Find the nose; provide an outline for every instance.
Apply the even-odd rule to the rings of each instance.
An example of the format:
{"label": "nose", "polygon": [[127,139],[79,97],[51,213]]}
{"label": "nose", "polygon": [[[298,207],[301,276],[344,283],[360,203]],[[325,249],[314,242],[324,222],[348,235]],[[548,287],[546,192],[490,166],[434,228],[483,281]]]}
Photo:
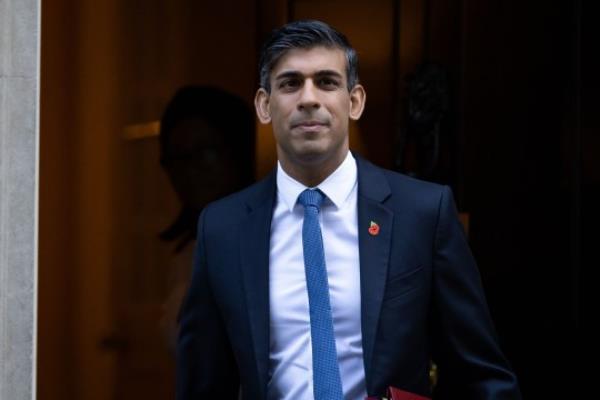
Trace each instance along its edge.
{"label": "nose", "polygon": [[307,79],[301,90],[298,105],[298,109],[301,111],[308,111],[317,109],[320,107],[320,103],[318,95],[318,89],[313,83],[311,79]]}

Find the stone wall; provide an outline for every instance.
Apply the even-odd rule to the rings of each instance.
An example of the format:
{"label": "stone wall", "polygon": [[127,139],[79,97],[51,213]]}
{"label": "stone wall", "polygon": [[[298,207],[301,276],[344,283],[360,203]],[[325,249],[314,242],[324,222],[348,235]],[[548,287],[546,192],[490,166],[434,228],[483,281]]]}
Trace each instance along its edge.
{"label": "stone wall", "polygon": [[40,0],[0,0],[0,400],[35,399],[35,368],[37,261],[37,220],[38,154],[39,66]]}

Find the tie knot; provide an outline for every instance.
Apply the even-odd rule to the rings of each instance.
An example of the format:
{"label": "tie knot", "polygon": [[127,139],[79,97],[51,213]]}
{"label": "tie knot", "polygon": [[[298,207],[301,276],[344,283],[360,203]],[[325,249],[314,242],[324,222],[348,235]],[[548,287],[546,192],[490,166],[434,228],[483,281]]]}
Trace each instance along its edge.
{"label": "tie knot", "polygon": [[309,206],[313,206],[319,209],[321,205],[324,198],[324,194],[320,190],[316,189],[306,189],[300,194],[297,201],[305,207]]}

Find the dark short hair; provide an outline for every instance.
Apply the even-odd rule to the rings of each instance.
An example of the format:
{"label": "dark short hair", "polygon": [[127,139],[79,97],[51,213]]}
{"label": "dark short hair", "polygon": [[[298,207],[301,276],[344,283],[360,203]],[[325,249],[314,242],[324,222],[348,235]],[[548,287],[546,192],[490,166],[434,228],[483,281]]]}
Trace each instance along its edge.
{"label": "dark short hair", "polygon": [[338,48],[344,51],[346,56],[346,69],[348,90],[352,89],[358,81],[358,57],[356,52],[351,46],[347,38],[341,33],[337,31],[327,24],[323,22],[314,20],[303,20],[289,23],[273,31],[263,45],[260,56],[259,67],[259,72],[260,86],[268,92],[271,90],[270,83],[270,75],[275,65],[278,61],[287,51],[298,48],[307,49],[318,46],[333,47]]}

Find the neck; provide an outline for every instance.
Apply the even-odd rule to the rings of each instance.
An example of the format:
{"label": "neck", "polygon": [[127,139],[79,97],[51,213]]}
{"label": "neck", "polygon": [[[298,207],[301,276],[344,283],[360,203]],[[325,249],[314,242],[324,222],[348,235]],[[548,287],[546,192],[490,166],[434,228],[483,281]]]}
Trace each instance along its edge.
{"label": "neck", "polygon": [[348,150],[347,150],[336,157],[331,157],[326,159],[321,162],[305,163],[301,163],[293,162],[284,157],[279,157],[279,161],[284,171],[291,177],[297,181],[308,187],[316,187],[321,183],[339,167],[346,158]]}

